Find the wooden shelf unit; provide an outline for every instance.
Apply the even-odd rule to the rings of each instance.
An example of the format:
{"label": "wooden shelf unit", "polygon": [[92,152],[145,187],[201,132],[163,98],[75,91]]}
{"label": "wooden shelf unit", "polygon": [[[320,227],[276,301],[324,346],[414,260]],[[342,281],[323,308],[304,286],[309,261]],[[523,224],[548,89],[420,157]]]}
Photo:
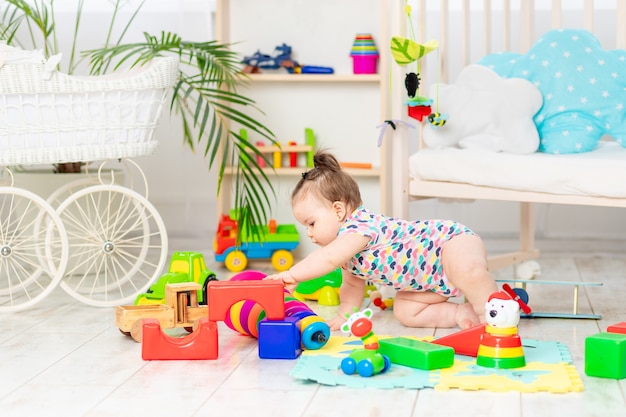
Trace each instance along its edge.
{"label": "wooden shelf unit", "polygon": [[[388,30],[388,0],[343,0],[339,3],[334,0],[321,0],[315,3],[315,14],[301,10],[305,7],[313,7],[308,0],[293,0],[292,17],[287,10],[272,12],[272,3],[283,4],[276,0],[217,0],[216,19],[216,40],[230,44],[244,55],[253,53],[257,49],[267,53],[263,48],[263,36],[254,36],[260,32],[273,32],[274,46],[284,41],[293,47],[295,57],[299,45],[305,42],[292,42],[289,32],[261,19],[257,28],[245,24],[245,19],[238,15],[235,6],[249,8],[262,4],[266,13],[281,15],[275,19],[296,19],[302,22],[302,28],[311,27],[315,19],[337,19],[336,12],[344,13],[343,19],[360,19],[371,22],[362,31],[351,33],[348,43],[335,41],[326,44],[331,45],[336,58],[340,63],[333,74],[291,74],[280,70],[249,74],[249,91],[272,90],[272,106],[287,91],[302,91],[302,96],[309,97],[325,88],[334,91],[326,96],[334,104],[345,99],[345,106],[362,106],[375,113],[363,120],[353,114],[345,117],[328,110],[329,118],[336,117],[322,131],[325,140],[318,142],[317,134],[321,132],[315,124],[301,126],[302,131],[308,127],[316,133],[316,147],[329,148],[329,144],[347,146],[343,141],[351,140],[354,150],[341,152],[330,149],[341,162],[359,162],[359,152],[364,153],[363,148],[367,148],[366,154],[374,168],[343,168],[360,182],[369,184],[370,190],[377,185],[381,212],[386,213],[388,200],[385,169],[380,169],[387,157],[384,142],[381,148],[376,147],[379,131],[376,127],[389,118],[389,58],[388,46],[391,35]],[[353,74],[350,53],[351,42],[355,34],[367,31],[373,34],[380,55],[377,74]],[[230,178],[235,170],[232,166],[226,168],[222,186],[222,192],[218,201],[218,215],[231,209]],[[276,181],[281,181],[281,177],[291,177],[291,182],[310,167],[286,167],[276,168],[264,168],[266,175],[276,175]],[[324,101],[312,97],[308,103],[297,103],[306,111],[322,112],[327,110]],[[332,122],[343,127],[347,124],[355,127],[355,135],[338,133],[331,142],[328,138],[333,128]],[[281,122],[274,116],[267,125],[274,131]],[[372,100],[362,99],[363,90],[377,97]],[[260,109],[265,112],[267,107],[267,101],[256,101]],[[277,133],[277,139],[286,144],[287,140]],[[333,32],[333,27],[325,26],[323,30]],[[254,46],[243,47],[245,41]],[[335,27],[344,26],[339,20]],[[372,20],[376,21],[375,28],[371,24]],[[359,13],[354,13],[355,8],[360,9]],[[234,34],[239,24],[240,30]]]}

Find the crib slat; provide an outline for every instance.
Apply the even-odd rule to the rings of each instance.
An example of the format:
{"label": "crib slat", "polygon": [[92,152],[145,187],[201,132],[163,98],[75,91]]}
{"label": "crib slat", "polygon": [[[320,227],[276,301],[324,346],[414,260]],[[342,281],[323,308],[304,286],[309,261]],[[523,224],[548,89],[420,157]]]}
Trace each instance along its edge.
{"label": "crib slat", "polygon": [[616,0],[617,4],[616,9],[616,18],[617,22],[621,22],[616,25],[616,48],[622,49],[626,49],[626,25],[623,23],[626,22],[626,2],[620,0]]}
{"label": "crib slat", "polygon": [[594,0],[585,0],[583,10],[584,10],[583,17],[584,21],[583,22],[583,27],[593,33],[594,23]]}
{"label": "crib slat", "polygon": [[551,28],[561,28],[562,26],[562,4],[561,0],[552,0],[551,19]]}
{"label": "crib slat", "polygon": [[525,52],[530,48],[534,40],[534,18],[535,4],[534,0],[525,0],[520,3],[520,51]]}
{"label": "crib slat", "polygon": [[483,5],[483,54],[486,55],[490,53],[492,49],[491,47],[492,31],[491,18],[492,14],[491,1],[489,0],[484,0]]}
{"label": "crib slat", "polygon": [[470,7],[469,0],[463,0],[462,5],[462,29],[461,31],[463,35],[461,39],[461,49],[462,65],[465,66],[470,63],[470,51],[471,33],[472,35],[470,17],[471,19],[471,11]]}
{"label": "crib slat", "polygon": [[511,5],[510,0],[504,0],[503,5],[503,32],[502,36],[503,40],[502,50],[511,50],[511,37],[510,33],[511,21]]}
{"label": "crib slat", "polygon": [[441,0],[440,9],[440,39],[439,39],[441,55],[441,65],[440,69],[441,78],[443,82],[449,82],[448,73],[449,51],[449,4],[448,0]]}

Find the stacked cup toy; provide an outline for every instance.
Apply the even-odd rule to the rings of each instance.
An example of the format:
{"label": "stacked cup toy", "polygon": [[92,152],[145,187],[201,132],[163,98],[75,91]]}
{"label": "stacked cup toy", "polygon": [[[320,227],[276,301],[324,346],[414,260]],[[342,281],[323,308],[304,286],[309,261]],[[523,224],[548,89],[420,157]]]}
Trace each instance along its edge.
{"label": "stacked cup toy", "polygon": [[371,34],[357,34],[352,47],[350,55],[353,59],[353,70],[354,74],[375,74],[377,71],[377,63],[379,56],[378,52]]}

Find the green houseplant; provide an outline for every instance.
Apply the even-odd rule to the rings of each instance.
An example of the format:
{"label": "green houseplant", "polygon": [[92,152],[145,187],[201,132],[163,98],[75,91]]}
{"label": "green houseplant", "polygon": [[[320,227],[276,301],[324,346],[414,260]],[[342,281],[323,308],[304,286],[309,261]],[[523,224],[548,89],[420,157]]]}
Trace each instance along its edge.
{"label": "green houseplant", "polygon": [[[88,61],[90,74],[96,75],[116,70],[123,65],[140,65],[158,56],[171,55],[179,57],[180,66],[178,80],[173,87],[169,110],[181,117],[183,142],[193,149],[200,148],[208,162],[209,169],[218,168],[218,194],[220,190],[225,169],[229,164],[235,167],[233,186],[235,208],[240,214],[241,226],[252,234],[257,233],[254,225],[266,223],[274,192],[271,182],[259,165],[255,156],[266,157],[259,153],[255,146],[230,127],[236,124],[275,143],[273,133],[250,114],[260,113],[253,100],[238,93],[237,89],[247,83],[246,75],[240,72],[240,57],[225,44],[214,41],[197,42],[184,40],[175,33],[163,32],[156,35],[144,33],[144,42],[124,43],[124,38],[146,1],[139,3],[118,34],[114,34],[120,10],[126,2],[115,0],[111,3],[110,23],[100,48],[78,51],[77,46],[85,0],[76,0],[76,13],[73,28],[73,39],[69,52],[69,63],[67,69],[60,69],[69,74],[74,73],[81,62]],[[61,52],[58,37],[60,25],[55,21],[55,0],[5,0],[0,7],[0,39],[11,45],[29,49],[42,49],[47,57]]]}

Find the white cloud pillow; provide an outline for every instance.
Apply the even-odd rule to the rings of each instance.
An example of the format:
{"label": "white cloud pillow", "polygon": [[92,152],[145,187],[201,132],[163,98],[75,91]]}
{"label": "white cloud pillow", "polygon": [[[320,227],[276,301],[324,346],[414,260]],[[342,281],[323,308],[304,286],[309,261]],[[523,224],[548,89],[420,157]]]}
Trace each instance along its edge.
{"label": "white cloud pillow", "polygon": [[490,69],[479,65],[468,65],[459,75],[455,84],[440,84],[432,87],[429,95],[434,101],[432,110],[446,116],[446,123],[442,126],[433,126],[426,123],[424,130],[424,141],[429,148],[440,148],[454,146],[470,149],[480,149],[498,152],[525,154],[536,152],[539,145],[539,137],[533,117],[541,108],[543,100],[540,91],[529,81],[519,78],[502,78]]}

